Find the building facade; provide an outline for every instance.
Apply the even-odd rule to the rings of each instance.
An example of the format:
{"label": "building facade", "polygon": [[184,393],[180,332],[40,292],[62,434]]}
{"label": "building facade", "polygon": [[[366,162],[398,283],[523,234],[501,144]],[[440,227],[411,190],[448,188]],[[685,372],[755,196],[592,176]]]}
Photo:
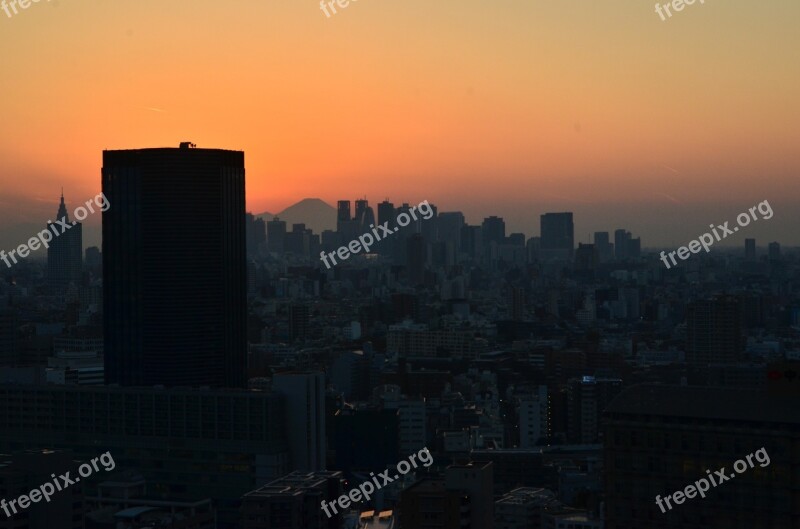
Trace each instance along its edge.
{"label": "building facade", "polygon": [[105,370],[107,383],[135,386],[142,385],[236,387],[245,387],[246,330],[245,172],[243,152],[193,148],[187,143],[179,148],[103,151],[102,189],[112,206],[103,215],[104,310]]}

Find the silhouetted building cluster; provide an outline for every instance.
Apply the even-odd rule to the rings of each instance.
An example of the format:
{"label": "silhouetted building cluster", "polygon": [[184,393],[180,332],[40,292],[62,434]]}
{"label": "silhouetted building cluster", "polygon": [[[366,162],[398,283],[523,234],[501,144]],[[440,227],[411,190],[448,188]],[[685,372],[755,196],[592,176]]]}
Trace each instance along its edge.
{"label": "silhouetted building cluster", "polygon": [[[297,207],[262,219],[246,212],[244,152],[199,148],[185,141],[179,148],[104,151],[101,186],[112,207],[103,213],[103,245],[82,250],[79,227],[64,232],[44,262],[28,259],[0,278],[0,454],[0,497],[10,499],[108,450],[117,467],[86,478],[52,502],[40,502],[9,518],[0,515],[0,528],[363,529],[491,529],[790,528],[798,516],[795,481],[797,422],[794,400],[800,393],[800,253],[775,241],[760,249],[752,238],[732,250],[721,245],[670,270],[628,230],[589,231],[593,240],[576,240],[573,212],[540,212],[538,233],[511,233],[504,218],[491,214],[470,224],[462,211],[440,211],[435,205],[341,200],[334,207],[314,201],[328,219],[298,218]],[[656,501],[763,447],[773,459],[663,513]],[[319,258],[376,232],[382,235],[370,248],[326,267]],[[353,491],[366,482],[382,484],[370,498],[353,499]],[[322,504],[334,502],[344,506],[328,517]],[[62,196],[58,217],[70,222]],[[427,448],[430,461],[413,460]]]}

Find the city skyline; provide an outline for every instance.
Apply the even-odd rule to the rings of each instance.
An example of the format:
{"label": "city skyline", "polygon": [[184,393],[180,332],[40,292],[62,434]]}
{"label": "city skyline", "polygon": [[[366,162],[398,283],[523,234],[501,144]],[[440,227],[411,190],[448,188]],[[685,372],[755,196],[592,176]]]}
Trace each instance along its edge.
{"label": "city skyline", "polygon": [[[595,241],[594,234],[598,232],[609,232],[612,236],[616,230],[637,225],[637,235],[642,239],[641,248],[647,250],[657,250],[680,246],[688,239],[698,235],[694,232],[706,230],[704,222],[699,220],[695,230],[691,225],[686,224],[686,229],[668,238],[652,238],[642,231],[641,222],[633,221],[629,224],[605,225],[600,226],[587,224],[587,220],[575,214],[577,227],[574,232],[574,249],[580,243],[591,244]],[[556,213],[563,210],[536,210],[524,215],[525,222],[520,221],[520,216],[514,215],[506,217],[488,208],[486,215],[477,212],[470,214],[466,208],[444,209],[436,202],[438,213],[464,213],[466,223],[472,225],[480,225],[483,219],[497,215],[507,223],[507,233],[522,233],[528,238],[541,236],[539,227],[541,215]],[[744,245],[745,238],[755,238],[759,248],[766,248],[771,242],[777,242],[787,248],[800,246],[800,240],[796,237],[778,238],[775,233],[782,233],[781,226],[790,227],[790,223],[762,223],[749,226],[747,235],[742,234],[722,240],[715,247],[724,250],[736,249]],[[16,226],[6,227],[0,235],[0,248],[14,248],[29,238],[29,232],[37,225],[35,221]],[[83,249],[102,245],[100,218],[90,217],[83,222]],[[726,207],[720,218],[713,218],[708,213],[703,216],[718,221],[725,218],[734,218],[739,210],[734,207]],[[271,218],[282,215],[283,211],[253,211],[248,208],[247,212],[259,217]],[[385,196],[375,199],[356,194],[356,198],[350,198],[351,202],[361,199],[366,200],[373,207],[390,197]],[[335,204],[344,197],[339,196],[335,202],[323,201],[331,210],[331,221],[335,227]],[[319,198],[306,197],[288,206],[285,210],[290,209],[307,201],[319,201]],[[46,259],[45,253],[41,249],[31,252],[31,259]],[[403,199],[395,202],[397,204],[414,201]],[[43,209],[51,209],[52,205],[44,203]],[[300,218],[299,221],[308,223],[310,219]],[[81,204],[77,196],[74,203]],[[315,233],[321,234],[321,230],[314,229]],[[65,202],[71,203],[68,197]],[[785,212],[780,211],[782,217]],[[795,212],[788,212],[791,216]]]}
{"label": "city skyline", "polygon": [[186,529],[789,529],[800,525],[800,489],[793,470],[800,462],[800,148],[798,0],[658,0],[650,2],[364,0],[135,2],[0,0],[0,479],[0,529],[144,529],[179,526]]}

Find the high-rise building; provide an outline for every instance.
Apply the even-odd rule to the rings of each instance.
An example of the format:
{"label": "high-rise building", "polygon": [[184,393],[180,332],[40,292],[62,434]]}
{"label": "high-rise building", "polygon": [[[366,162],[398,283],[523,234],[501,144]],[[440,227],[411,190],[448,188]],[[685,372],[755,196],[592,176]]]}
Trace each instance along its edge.
{"label": "high-rise building", "polygon": [[623,229],[617,229],[614,233],[615,240],[614,247],[616,260],[622,260],[628,257],[629,242],[631,238],[631,234]]}
{"label": "high-rise building", "polygon": [[632,259],[638,259],[641,255],[641,237],[634,238],[631,236],[628,241],[627,256]]}
{"label": "high-rise building", "polygon": [[350,208],[351,204],[349,200],[339,200],[337,204],[337,222],[344,222],[352,220],[351,212]]}
{"label": "high-rise building", "polygon": [[373,208],[368,206],[365,210],[362,219],[361,223],[359,228],[361,232],[369,232],[371,228],[370,226],[372,225],[374,226],[376,220]]}
{"label": "high-rise building", "polygon": [[[796,396],[779,396],[760,390],[733,388],[639,384],[626,389],[609,405],[604,418],[604,478],[606,529],[657,528],[662,529],[707,528],[788,528],[797,526],[800,487],[795,473],[800,442],[800,409],[796,405]],[[678,505],[678,500],[667,502],[668,497],[702,479],[709,489],[702,498],[698,493],[694,498],[687,493]],[[713,473],[724,467],[725,481]]]}
{"label": "high-rise building", "polygon": [[568,442],[587,444],[597,443],[601,432],[600,428],[602,413],[614,397],[616,397],[622,389],[622,380],[615,378],[598,378],[591,376],[582,376],[584,377],[569,380],[567,394],[567,425]]}
{"label": "high-rise building", "polygon": [[416,399],[403,398],[395,400],[387,400],[384,405],[386,409],[398,409],[398,420],[399,454],[411,454],[419,450],[419,447],[426,446],[427,441],[426,430],[426,406],[425,399]]}
{"label": "high-rise building", "polygon": [[245,173],[243,152],[212,149],[197,149],[184,142],[180,148],[167,148],[109,151],[103,152],[102,189],[112,207],[103,213],[104,304],[105,371],[107,384],[136,385],[240,387],[245,386],[246,333]]}
{"label": "high-rise building", "polygon": [[369,205],[368,200],[364,199],[357,199],[355,202],[355,210],[354,219],[358,224],[359,226],[363,226],[367,211],[369,209]]}
{"label": "high-rise building", "polygon": [[310,312],[308,304],[296,303],[289,306],[289,330],[290,340],[292,341],[305,339],[309,335]]}
{"label": "high-rise building", "polygon": [[495,216],[491,216],[484,219],[481,227],[482,241],[485,248],[488,248],[491,243],[493,242],[499,245],[504,243],[506,235],[505,234],[505,223],[503,219]]}
{"label": "high-rise building", "polygon": [[[395,223],[396,214],[394,204],[388,201],[388,199],[378,204],[377,209],[377,224],[383,225],[388,222],[390,227]],[[392,255],[394,252],[395,239],[391,237],[387,237],[377,242],[374,248],[376,252],[385,255]]]}
{"label": "high-rise building", "polygon": [[289,442],[291,458],[291,465],[294,470],[309,471],[326,470],[325,374],[321,373],[286,372],[274,374],[272,382],[272,389],[286,398],[286,434]]}
{"label": "high-rise building", "polygon": [[328,380],[335,390],[341,393],[348,402],[366,400],[370,395],[370,373],[371,365],[369,356],[364,354],[364,351],[358,350],[356,351],[345,351],[332,362],[327,372]]}
{"label": "high-rise building", "polygon": [[304,223],[297,223],[292,225],[292,231],[286,234],[285,241],[285,247],[287,252],[292,253],[298,256],[309,257],[311,248],[313,235],[311,230],[307,228]]}
{"label": "high-rise building", "polygon": [[[343,244],[346,244],[359,235],[360,226],[360,222],[352,217],[350,208],[351,204],[349,200],[339,200],[337,206],[337,232]],[[357,201],[362,203],[362,210],[366,205],[366,201]]]}
{"label": "high-rise building", "polygon": [[516,286],[510,286],[508,290],[508,296],[509,316],[512,321],[523,321],[525,314],[525,310],[526,304],[525,299],[525,291],[522,287]]}
{"label": "high-rise building", "polygon": [[17,324],[18,325],[16,309],[6,309],[0,308],[0,366],[10,366],[16,364],[18,360]]}
{"label": "high-rise building", "polygon": [[772,242],[768,244],[768,252],[769,260],[772,261],[780,259],[781,253],[781,245],[777,242]]}
{"label": "high-rise building", "polygon": [[458,262],[458,258],[461,251],[461,229],[464,225],[464,215],[460,212],[443,212],[438,214],[437,219],[437,238],[443,248],[440,252],[442,257],[438,260],[443,264],[453,264]]}
{"label": "high-rise building", "polygon": [[536,262],[540,260],[541,254],[541,237],[532,237],[527,240],[526,245],[526,249],[527,259],[529,263]]}
{"label": "high-rise building", "polygon": [[[340,246],[340,242],[339,235],[337,232],[330,230],[324,230],[321,235],[321,249],[327,252],[330,252],[336,249]],[[319,264],[322,266],[322,263]]]}
{"label": "high-rise building", "polygon": [[428,207],[431,212],[430,218],[426,219],[424,218],[418,213],[418,220],[420,227],[420,231],[427,241],[432,242],[438,240],[438,209],[436,205],[428,203]]}
{"label": "high-rise building", "polygon": [[519,424],[520,448],[533,448],[537,446],[540,441],[549,437],[549,410],[547,386],[539,385],[535,393],[520,397],[518,412],[519,416]]}
{"label": "high-rise building", "polygon": [[99,247],[94,246],[86,248],[84,255],[84,262],[88,270],[92,271],[96,271],[100,272],[102,268],[102,255]]}
{"label": "high-rise building", "polygon": [[67,230],[48,220],[48,229],[58,230],[59,235],[51,239],[47,252],[48,282],[52,286],[61,290],[71,283],[77,284],[80,280],[82,269],[82,224],[76,221],[70,221],[62,192],[55,222],[61,221],[70,226]]}
{"label": "high-rise building", "polygon": [[286,222],[281,220],[277,216],[270,221],[267,222],[267,247],[269,252],[281,253],[285,252],[286,238],[287,229]]}
{"label": "high-rise building", "polygon": [[638,259],[641,255],[641,237],[633,239],[631,232],[622,229],[618,229],[614,231],[615,240],[615,244],[613,245],[615,258],[618,260],[633,259]]}
{"label": "high-rise building", "polygon": [[457,251],[460,247],[461,229],[465,224],[465,219],[462,212],[457,211],[455,212],[443,212],[438,214],[438,240],[445,242],[453,242],[456,246]]}
{"label": "high-rise building", "polygon": [[608,262],[612,260],[614,255],[614,245],[610,243],[609,232],[595,232],[593,241],[599,256],[600,262]]}
{"label": "high-rise building", "polygon": [[756,261],[756,239],[752,238],[746,238],[745,241],[745,259],[748,261]]}
{"label": "high-rise building", "polygon": [[744,344],[742,324],[743,314],[740,301],[736,296],[722,295],[706,300],[699,300],[689,304],[686,311],[687,331],[686,360],[687,364],[704,367],[712,363],[723,363],[730,364],[739,362],[744,348]]}
{"label": "high-rise building", "polygon": [[484,252],[481,235],[482,226],[463,225],[461,229],[461,248],[471,259],[479,260],[482,256]]}
{"label": "high-rise building", "polygon": [[524,247],[526,242],[524,233],[512,233],[508,236],[504,242],[508,245],[520,247]]}
{"label": "high-rise building", "polygon": [[256,217],[250,213],[247,212],[245,222],[247,255],[257,255],[265,249],[266,245],[266,226],[264,220],[261,218]]}
{"label": "high-rise building", "polygon": [[541,248],[541,252],[544,259],[572,260],[574,245],[574,232],[573,213],[569,212],[563,212],[561,213],[547,213],[540,216]]}
{"label": "high-rise building", "polygon": [[408,272],[409,280],[412,285],[422,285],[425,281],[425,274],[427,262],[427,240],[420,234],[416,233],[407,238],[407,246]]}
{"label": "high-rise building", "polygon": [[579,243],[577,250],[575,252],[575,270],[582,272],[593,272],[599,263],[599,252],[595,245],[589,244]]}
{"label": "high-rise building", "polygon": [[378,223],[383,224],[387,222],[393,223],[395,219],[395,209],[394,204],[388,201],[388,199],[378,204]]}

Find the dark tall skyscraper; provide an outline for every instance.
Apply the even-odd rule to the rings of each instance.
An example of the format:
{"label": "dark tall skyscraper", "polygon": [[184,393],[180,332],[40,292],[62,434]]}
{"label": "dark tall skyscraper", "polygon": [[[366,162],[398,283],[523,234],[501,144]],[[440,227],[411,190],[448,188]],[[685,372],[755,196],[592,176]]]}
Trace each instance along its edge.
{"label": "dark tall skyscraper", "polygon": [[409,280],[412,285],[419,285],[424,283],[427,260],[427,243],[425,238],[420,234],[414,234],[407,239],[407,248],[408,270]]}
{"label": "dark tall skyscraper", "polygon": [[776,260],[780,259],[781,251],[780,243],[776,242],[771,242],[768,246],[768,254],[770,261]]}
{"label": "dark tall skyscraper", "polygon": [[635,238],[635,239],[631,237],[628,242],[628,248],[627,250],[629,258],[638,259],[641,255],[641,238],[639,237]]}
{"label": "dark tall skyscraper", "polygon": [[615,239],[615,243],[614,247],[615,251],[615,259],[620,260],[624,259],[628,256],[629,242],[631,238],[631,234],[623,229],[617,229],[614,233]]}
{"label": "dark tall skyscraper", "polygon": [[575,270],[582,272],[593,272],[599,263],[599,253],[595,245],[579,243],[578,248],[575,252]]}
{"label": "dark tall skyscraper", "polygon": [[101,272],[102,264],[102,257],[100,248],[93,246],[86,249],[84,256],[84,260],[86,267],[94,272],[96,270]]}
{"label": "dark tall skyscraper", "polygon": [[281,253],[285,252],[285,243],[287,230],[286,226],[286,222],[281,220],[277,216],[272,220],[267,222],[267,243],[268,251],[272,252]]}
{"label": "dark tall skyscraper", "polygon": [[[342,243],[346,243],[359,235],[359,221],[351,216],[351,204],[349,200],[338,200],[337,215],[337,232]],[[366,201],[358,201],[364,203],[364,208],[366,205]]]}
{"label": "dark tall skyscraper", "polygon": [[742,335],[742,308],[739,300],[736,296],[722,295],[709,300],[701,300],[688,304],[686,316],[687,324],[687,338],[686,361],[689,365],[706,366],[711,363],[735,363],[741,360],[741,355],[744,348],[744,343]]}
{"label": "dark tall skyscraper", "polygon": [[592,376],[582,376],[584,377],[569,380],[567,390],[568,440],[575,443],[588,444],[597,442],[600,434],[602,412],[611,401],[622,390],[622,380],[617,378],[596,378]]}
{"label": "dark tall skyscraper", "polygon": [[287,252],[292,253],[298,256],[308,256],[311,243],[311,230],[306,228],[305,224],[301,223],[292,224],[292,231],[285,234],[286,236],[285,247]]}
{"label": "dark tall skyscraper", "polygon": [[263,252],[266,248],[266,226],[264,220],[249,213],[246,214],[246,237],[247,255],[255,255]]}
{"label": "dark tall skyscraper", "polygon": [[[63,288],[73,282],[77,283],[81,279],[82,260],[82,224],[77,222],[71,224],[62,193],[58,210],[55,221],[61,220],[72,226],[61,234],[61,228],[56,225],[60,235],[53,238],[47,251],[48,273],[48,280],[52,287]],[[48,227],[53,224],[49,222]]]}
{"label": "dark tall skyscraper", "polygon": [[561,213],[548,213],[541,215],[540,220],[541,242],[541,253],[544,258],[556,258],[560,259],[571,260],[574,247],[574,232],[573,215],[570,211]]}
{"label": "dark tall skyscraper", "polygon": [[481,226],[484,247],[488,248],[491,242],[495,242],[497,244],[502,244],[505,239],[505,223],[503,219],[492,215],[491,217],[485,218]]}
{"label": "dark tall skyscraper", "polygon": [[479,259],[483,254],[484,250],[482,245],[481,230],[481,226],[463,225],[461,228],[461,249],[473,259]]}
{"label": "dark tall skyscraper", "polygon": [[[395,209],[394,204],[388,201],[388,199],[378,204],[377,209],[377,223],[382,225],[387,222],[391,225],[393,225],[395,221]],[[384,238],[375,245],[376,251],[384,255],[390,255],[394,254],[394,246],[397,241],[393,238]]]}
{"label": "dark tall skyscraper", "polygon": [[18,360],[17,331],[18,323],[16,310],[10,310],[0,307],[0,366],[8,366],[16,364]]}
{"label": "dark tall skyscraper", "polygon": [[617,229],[614,233],[615,237],[614,252],[617,260],[632,259],[638,259],[641,255],[641,238],[633,239],[631,233],[623,229]]}
{"label": "dark tall skyscraper", "polygon": [[748,261],[756,261],[756,239],[751,238],[747,238],[745,241],[745,259]]}
{"label": "dark tall skyscraper", "polygon": [[594,244],[597,249],[598,255],[601,262],[607,262],[613,260],[614,250],[614,245],[610,243],[609,234],[608,232],[594,232]]}
{"label": "dark tall skyscraper", "polygon": [[355,201],[355,213],[354,218],[359,224],[359,226],[363,225],[363,224],[367,209],[369,208],[368,200],[364,199],[359,199]]}
{"label": "dark tall skyscraper", "polygon": [[395,211],[394,204],[386,200],[378,204],[378,223],[382,224],[386,222],[394,222],[395,218]]}
{"label": "dark tall skyscraper", "polygon": [[457,211],[455,212],[444,212],[439,214],[437,219],[438,225],[438,239],[453,248],[453,252],[454,256],[458,256],[461,248],[461,230],[465,223],[464,214]]}
{"label": "dark tall skyscraper", "polygon": [[340,233],[348,229],[353,218],[353,217],[350,213],[350,200],[341,200],[337,203],[336,212],[336,230]]}
{"label": "dark tall skyscraper", "polygon": [[436,241],[438,238],[438,210],[437,206],[433,204],[429,204],[430,211],[432,212],[429,219],[425,219],[420,216],[418,222],[420,226],[420,232],[428,242]]}
{"label": "dark tall skyscraper", "polygon": [[103,151],[102,189],[112,206],[103,215],[105,373],[107,383],[126,385],[208,386],[241,387],[245,382],[246,330],[245,175],[243,152],[211,149],[196,149],[190,144],[181,144],[181,148]]}
{"label": "dark tall skyscraper", "polygon": [[367,207],[364,213],[361,223],[360,227],[361,231],[366,232],[370,231],[370,225],[375,225],[375,215],[372,207]]}
{"label": "dark tall skyscraper", "polygon": [[339,200],[337,206],[337,223],[348,222],[352,219],[350,207],[351,205],[349,200]]}

